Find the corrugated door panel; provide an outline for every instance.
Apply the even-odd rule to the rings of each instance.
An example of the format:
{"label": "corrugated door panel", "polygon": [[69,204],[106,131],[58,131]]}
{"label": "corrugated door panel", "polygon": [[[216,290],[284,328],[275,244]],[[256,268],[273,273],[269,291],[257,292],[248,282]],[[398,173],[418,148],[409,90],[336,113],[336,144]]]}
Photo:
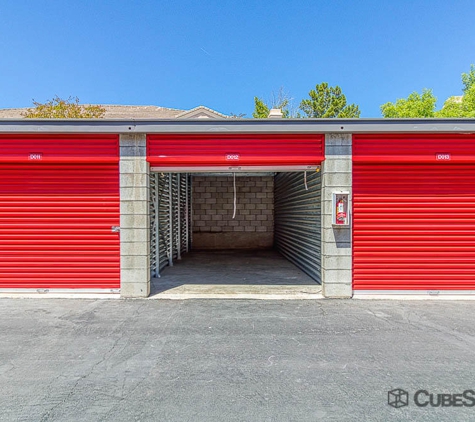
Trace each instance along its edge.
{"label": "corrugated door panel", "polygon": [[307,189],[306,190],[304,173],[278,173],[274,179],[274,236],[276,248],[289,260],[319,283],[321,283],[321,173],[307,172]]}
{"label": "corrugated door panel", "polygon": [[179,187],[180,191],[180,201],[179,205],[180,209],[180,228],[181,226],[180,235],[180,250],[181,254],[186,253],[188,249],[187,245],[188,237],[189,226],[188,215],[188,204],[189,202],[187,198],[188,192],[188,186],[189,176],[185,173],[186,174],[181,174]]}
{"label": "corrugated door panel", "polygon": [[151,238],[151,271],[152,277],[158,277],[161,270],[189,250],[190,236],[190,219],[191,187],[190,176],[186,174],[158,173],[152,173],[150,186]]}
{"label": "corrugated door panel", "polygon": [[447,162],[456,163],[475,163],[475,135],[470,134],[364,134],[362,135],[353,135],[353,161],[356,163],[422,163]]}
{"label": "corrugated door panel", "polygon": [[166,167],[187,166],[197,167],[202,166],[228,166],[233,165],[256,166],[301,165],[319,165],[324,158],[324,135],[290,134],[260,135],[256,134],[226,135],[220,134],[192,135],[176,135],[147,135],[147,151],[148,160],[152,166]]}
{"label": "corrugated door panel", "polygon": [[171,233],[171,229],[170,208],[171,204],[170,197],[170,182],[171,174],[158,173],[158,210],[159,232],[158,244],[159,250],[159,271],[168,265],[170,257]]}
{"label": "corrugated door panel", "polygon": [[172,215],[171,219],[173,231],[172,242],[172,256],[174,261],[178,258],[179,242],[179,215],[178,192],[179,194],[178,187],[178,180],[179,174],[171,174],[172,192]]}
{"label": "corrugated door panel", "polygon": [[118,137],[115,135],[35,135],[31,136],[19,135],[2,135],[0,138],[0,163],[27,163],[31,162],[54,163],[118,163]]}
{"label": "corrugated door panel", "polygon": [[[119,196],[118,137],[96,137],[94,141],[104,153],[106,163],[82,164],[66,159],[70,164],[55,164],[51,162],[14,162],[3,163],[0,168],[0,288],[73,288],[89,289],[94,288],[116,289],[120,287],[120,265],[119,234],[111,231],[112,226],[119,226]],[[49,143],[41,137],[33,139],[25,138],[25,143],[37,144],[35,152],[48,151],[40,147]],[[12,140],[0,137],[0,151],[5,151],[5,144]],[[18,138],[19,152],[24,147],[23,140]],[[90,144],[89,155],[95,155],[94,146]],[[84,142],[85,138],[76,138],[70,141]],[[115,152],[115,163],[108,163]],[[69,142],[62,138],[60,142]]]}
{"label": "corrugated door panel", "polygon": [[378,163],[353,163],[353,181],[354,209],[353,214],[354,234],[353,242],[354,254],[354,290],[475,290],[475,164],[435,163],[430,164]]}
{"label": "corrugated door panel", "polygon": [[150,195],[149,204],[150,226],[150,263],[151,277],[159,277],[159,266],[160,262],[159,251],[159,230],[158,207],[159,200],[158,195],[158,173],[151,173],[149,179],[149,191]]}

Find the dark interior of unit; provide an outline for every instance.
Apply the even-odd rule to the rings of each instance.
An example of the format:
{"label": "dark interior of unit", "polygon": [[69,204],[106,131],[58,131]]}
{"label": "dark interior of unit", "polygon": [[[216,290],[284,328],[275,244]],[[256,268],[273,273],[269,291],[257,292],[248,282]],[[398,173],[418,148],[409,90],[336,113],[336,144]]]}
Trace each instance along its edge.
{"label": "dark interior of unit", "polygon": [[152,173],[150,180],[151,201],[151,257],[152,277],[161,279],[177,277],[187,283],[210,284],[230,283],[239,284],[254,284],[265,281],[270,284],[291,284],[320,283],[321,205],[321,181],[320,172],[308,172],[210,173]]}

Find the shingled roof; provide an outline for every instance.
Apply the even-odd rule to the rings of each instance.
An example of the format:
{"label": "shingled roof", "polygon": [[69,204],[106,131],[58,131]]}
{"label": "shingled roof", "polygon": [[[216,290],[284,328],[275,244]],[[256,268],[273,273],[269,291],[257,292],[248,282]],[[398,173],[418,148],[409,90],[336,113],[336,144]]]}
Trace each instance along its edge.
{"label": "shingled roof", "polygon": [[[106,109],[104,117],[106,119],[162,119],[187,118],[228,118],[230,117],[203,106],[199,106],[189,110],[176,109],[154,106],[120,105],[101,105]],[[0,118],[7,118],[14,119],[23,118],[23,115],[29,108],[12,108],[10,109],[0,109]]]}
{"label": "shingled roof", "polygon": [[13,108],[11,109],[0,109],[0,118],[11,118],[15,119],[24,117],[22,115],[26,110],[26,108]]}

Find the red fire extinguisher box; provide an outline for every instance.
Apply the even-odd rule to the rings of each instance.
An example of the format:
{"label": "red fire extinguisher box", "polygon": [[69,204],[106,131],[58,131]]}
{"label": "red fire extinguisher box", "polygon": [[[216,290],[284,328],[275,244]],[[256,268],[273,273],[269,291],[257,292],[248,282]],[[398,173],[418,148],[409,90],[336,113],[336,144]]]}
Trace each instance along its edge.
{"label": "red fire extinguisher box", "polygon": [[349,204],[349,192],[344,191],[332,192],[332,225],[335,227],[347,227],[350,225]]}

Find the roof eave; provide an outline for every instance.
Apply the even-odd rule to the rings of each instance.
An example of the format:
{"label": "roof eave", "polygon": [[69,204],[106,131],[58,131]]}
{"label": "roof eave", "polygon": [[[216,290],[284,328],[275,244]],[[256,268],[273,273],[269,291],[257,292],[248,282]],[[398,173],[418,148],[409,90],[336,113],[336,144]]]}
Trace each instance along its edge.
{"label": "roof eave", "polygon": [[0,133],[121,133],[267,133],[415,133],[419,132],[466,133],[475,133],[475,119],[328,119],[185,119],[87,119],[26,119],[0,119]]}

